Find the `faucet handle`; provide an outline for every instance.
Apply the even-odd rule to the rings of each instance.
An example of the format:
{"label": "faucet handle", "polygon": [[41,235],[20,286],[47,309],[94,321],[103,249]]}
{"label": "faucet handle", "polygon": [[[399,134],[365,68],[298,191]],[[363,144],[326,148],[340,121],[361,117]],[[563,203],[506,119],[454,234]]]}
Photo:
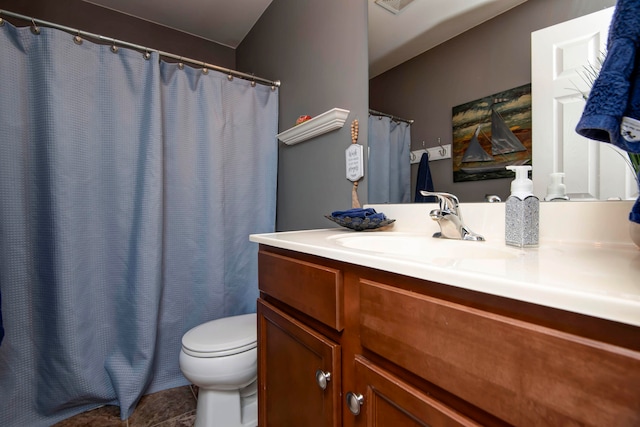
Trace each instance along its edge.
{"label": "faucet handle", "polygon": [[420,190],[420,194],[424,196],[436,196],[439,201],[440,209],[445,212],[450,212],[460,216],[459,209],[459,199],[454,195],[450,193],[442,192],[432,192]]}

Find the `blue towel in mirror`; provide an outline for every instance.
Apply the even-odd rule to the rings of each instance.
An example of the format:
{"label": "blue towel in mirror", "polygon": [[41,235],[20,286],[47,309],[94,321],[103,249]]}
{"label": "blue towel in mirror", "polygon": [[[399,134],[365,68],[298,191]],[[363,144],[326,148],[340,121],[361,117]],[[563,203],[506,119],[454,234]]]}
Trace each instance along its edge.
{"label": "blue towel in mirror", "polygon": [[4,335],[4,330],[2,320],[1,302],[1,295],[0,297],[0,343],[1,345]]}
{"label": "blue towel in mirror", "polygon": [[434,196],[423,196],[419,191],[425,191],[434,192],[434,186],[430,170],[428,154],[424,152],[419,165],[414,202],[419,203],[436,203],[438,199]]}
{"label": "blue towel in mirror", "polygon": [[579,134],[588,138],[613,144],[628,152],[640,153],[640,60],[638,53],[640,42],[640,0],[618,0],[611,24],[607,44],[607,53],[598,77],[594,82],[581,118],[576,128]]}

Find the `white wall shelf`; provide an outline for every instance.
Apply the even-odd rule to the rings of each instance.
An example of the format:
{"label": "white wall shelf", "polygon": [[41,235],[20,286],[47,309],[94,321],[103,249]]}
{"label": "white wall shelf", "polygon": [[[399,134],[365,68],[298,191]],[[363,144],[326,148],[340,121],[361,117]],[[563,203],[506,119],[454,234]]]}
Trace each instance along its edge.
{"label": "white wall shelf", "polygon": [[277,138],[284,143],[288,145],[293,145],[328,132],[334,130],[341,128],[343,126],[350,111],[338,108],[335,108],[278,134]]}

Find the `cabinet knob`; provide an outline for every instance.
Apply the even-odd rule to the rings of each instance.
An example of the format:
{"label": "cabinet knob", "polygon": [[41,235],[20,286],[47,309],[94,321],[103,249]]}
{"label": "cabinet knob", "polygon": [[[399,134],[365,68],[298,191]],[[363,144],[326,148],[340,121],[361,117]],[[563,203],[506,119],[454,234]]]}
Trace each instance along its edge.
{"label": "cabinet knob", "polygon": [[364,403],[364,399],[363,395],[354,393],[349,391],[346,395],[346,399],[347,405],[350,411],[354,415],[360,415],[360,408]]}
{"label": "cabinet knob", "polygon": [[331,377],[331,373],[329,372],[325,372],[320,369],[318,369],[315,374],[317,383],[319,387],[323,390],[325,390],[327,386],[327,383],[330,381]]}

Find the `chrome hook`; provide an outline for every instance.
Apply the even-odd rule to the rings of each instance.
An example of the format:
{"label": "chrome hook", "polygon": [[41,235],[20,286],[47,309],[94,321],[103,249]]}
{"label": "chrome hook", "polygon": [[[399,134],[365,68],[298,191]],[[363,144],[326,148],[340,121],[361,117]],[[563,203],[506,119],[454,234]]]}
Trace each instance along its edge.
{"label": "chrome hook", "polygon": [[83,39],[81,38],[80,33],[78,30],[77,33],[73,38],[74,43],[78,45],[81,45],[83,43]]}
{"label": "chrome hook", "polygon": [[206,64],[204,61],[202,64],[203,69],[202,67],[202,73],[206,75],[209,72],[206,66]]}
{"label": "chrome hook", "polygon": [[185,69],[184,68],[183,58],[181,56],[178,63],[178,68],[181,70]]}
{"label": "chrome hook", "polygon": [[439,153],[443,158],[446,154],[446,149],[441,143],[441,138],[438,138],[438,144],[440,147]]}
{"label": "chrome hook", "polygon": [[149,51],[147,50],[146,49],[143,55],[143,56],[145,60],[149,60],[151,57],[151,55]]}
{"label": "chrome hook", "polygon": [[119,49],[117,45],[116,47],[116,40],[114,39],[112,39],[112,44],[110,48],[110,49],[112,52],[113,53],[117,53]]}

